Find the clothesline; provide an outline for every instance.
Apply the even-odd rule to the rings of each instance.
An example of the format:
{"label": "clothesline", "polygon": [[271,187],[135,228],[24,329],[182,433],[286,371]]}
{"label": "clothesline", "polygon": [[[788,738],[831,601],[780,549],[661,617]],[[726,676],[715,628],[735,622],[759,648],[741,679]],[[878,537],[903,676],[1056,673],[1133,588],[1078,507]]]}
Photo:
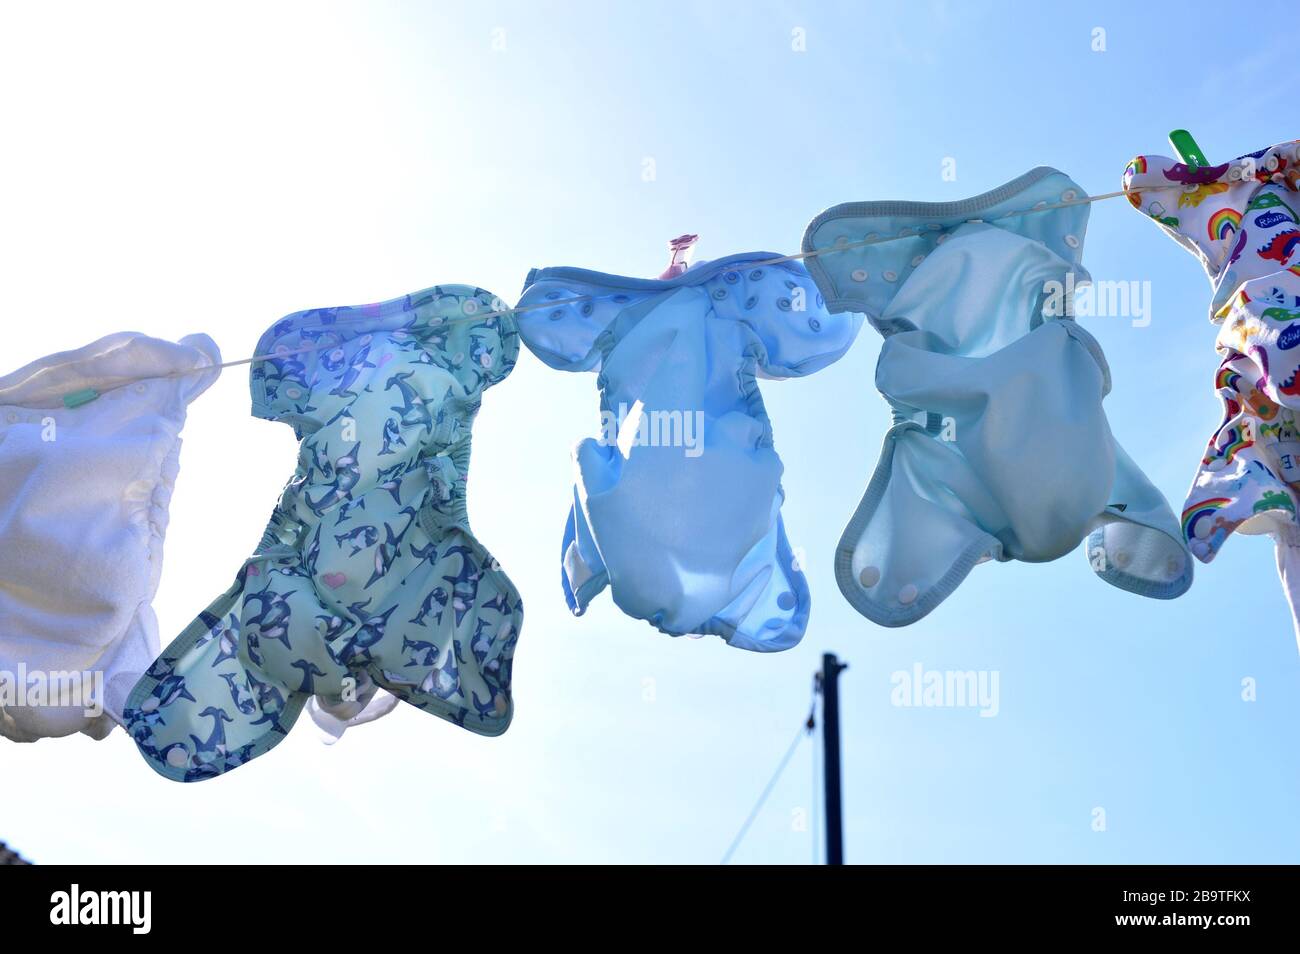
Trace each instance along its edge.
{"label": "clothesline", "polygon": [[[312,353],[337,347],[339,343],[333,342],[262,354],[198,368],[181,370],[158,375],[150,375],[147,379],[158,378],[169,379],[204,373],[270,360]],[[893,235],[874,236],[860,240],[840,243],[823,248],[751,262],[750,265],[766,267],[794,261],[801,261],[827,254],[859,248],[916,236],[914,230]],[[471,321],[478,322],[493,318],[555,308],[559,306],[598,300],[601,296],[584,295],[565,299],[556,299],[537,304],[504,308],[496,311],[478,312],[459,317],[441,319],[441,325]],[[1005,213],[997,216],[997,220],[1056,210],[1126,196],[1158,187],[1146,187],[1081,197],[1050,204],[1042,204],[1029,209]],[[121,378],[123,384],[146,379],[142,377]]]}

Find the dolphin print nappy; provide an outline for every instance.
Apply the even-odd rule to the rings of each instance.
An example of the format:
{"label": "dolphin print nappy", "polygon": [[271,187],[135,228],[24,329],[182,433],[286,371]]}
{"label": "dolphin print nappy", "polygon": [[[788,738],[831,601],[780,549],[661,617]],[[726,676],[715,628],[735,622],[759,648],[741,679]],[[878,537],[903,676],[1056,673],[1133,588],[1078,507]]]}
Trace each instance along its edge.
{"label": "dolphin print nappy", "polygon": [[280,498],[257,550],[241,569],[232,588],[203,612],[162,654],[130,693],[126,724],[151,767],[179,782],[208,779],[238,766],[278,745],[312,696],[330,713],[363,713],[377,688],[483,736],[505,732],[511,718],[511,661],[522,622],[522,605],[515,587],[469,530],[465,498],[471,427],[484,390],[510,374],[519,343],[512,316],[496,314],[493,295],[476,288],[447,284],[381,304],[302,311],[277,322],[263,337],[250,375],[254,415],[291,424],[300,442],[298,468]]}
{"label": "dolphin print nappy", "polygon": [[1138,156],[1126,169],[1123,183],[1132,204],[1200,260],[1213,286],[1209,319],[1219,326],[1216,347],[1220,357],[1213,381],[1223,406],[1223,419],[1210,439],[1186,500],[1181,526],[1194,556],[1210,563],[1231,533],[1270,534],[1275,540],[1278,565],[1300,634],[1300,529],[1296,522],[1300,465],[1300,279],[1300,140],[1275,145],[1219,165],[1196,167],[1162,156]]}
{"label": "dolphin print nappy", "polygon": [[762,264],[771,253],[750,253],[699,263],[668,279],[638,279],[573,268],[534,269],[527,279],[518,317],[521,338],[542,361],[557,370],[598,371],[602,437],[582,441],[575,450],[576,487],[561,549],[562,582],[568,606],[579,616],[606,585],[619,608],[670,635],[717,634],[733,646],[756,651],[783,650],[799,642],[806,628],[810,602],[806,581],[788,544],[781,515],[783,469],[756,379],[807,375],[837,360],[853,342],[861,319],[829,314],[801,264]]}
{"label": "dolphin print nappy", "polygon": [[989,193],[957,203],[874,202],[841,204],[814,218],[803,237],[810,271],[832,312],[861,311],[884,338],[875,383],[894,415],[878,465],[836,551],[835,566],[840,590],[860,613],[884,626],[913,624],[938,606],[977,564],[988,560],[1042,562],[1058,559],[1088,537],[1087,555],[1097,575],[1116,586],[1148,597],[1175,598],[1190,586],[1193,568],[1171,509],[1112,436],[1101,402],[1110,389],[1109,369],[1097,340],[1072,319],[1071,289],[1089,279],[1080,263],[1089,207],[1084,203],[1046,209],[1081,198],[1082,189],[1057,170],[1041,167]]}
{"label": "dolphin print nappy", "polygon": [[48,356],[0,379],[0,734],[16,742],[81,733],[103,739],[121,719],[128,692],[159,650],[157,622],[151,606],[162,568],[163,546],[187,406],[219,376],[220,353],[210,337],[195,334],[176,343],[120,332],[76,350]]}

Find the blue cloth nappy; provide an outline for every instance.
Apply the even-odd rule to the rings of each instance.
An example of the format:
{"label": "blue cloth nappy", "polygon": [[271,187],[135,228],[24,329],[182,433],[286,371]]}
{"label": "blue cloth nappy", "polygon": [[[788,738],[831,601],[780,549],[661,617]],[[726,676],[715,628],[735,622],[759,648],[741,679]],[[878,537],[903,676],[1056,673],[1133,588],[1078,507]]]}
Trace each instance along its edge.
{"label": "blue cloth nappy", "polygon": [[521,338],[542,361],[558,370],[597,371],[603,436],[582,441],[575,450],[578,477],[561,550],[563,587],[569,607],[578,615],[607,584],[618,607],[670,635],[717,634],[733,646],[756,651],[780,651],[796,644],[806,630],[809,608],[808,586],[787,541],[781,515],[783,471],[756,378],[803,376],[835,362],[854,341],[861,319],[829,315],[803,267],[795,263],[761,264],[776,255],[752,252],[697,264],[671,279],[647,280],[572,268],[535,269],[527,278],[518,319]]}
{"label": "blue cloth nappy", "polygon": [[276,356],[253,364],[251,382],[254,415],[291,424],[301,443],[298,466],[272,515],[259,547],[239,572],[235,583],[165,650],[131,691],[124,722],[151,767],[168,778],[189,782],[219,775],[271,749],[288,734],[304,704],[315,695],[331,712],[352,699],[360,709],[379,686],[403,700],[482,735],[496,735],[506,730],[512,716],[510,663],[522,623],[522,604],[514,586],[469,530],[465,502],[471,427],[484,390],[509,374],[518,353],[517,331],[510,315],[493,315],[495,299],[482,289],[449,284],[376,305],[303,311],[279,321],[264,335],[256,353]]}
{"label": "blue cloth nappy", "polygon": [[1101,403],[1111,387],[1108,366],[1096,340],[1072,319],[1072,288],[1090,279],[1080,264],[1088,204],[1034,211],[1080,198],[1083,190],[1056,169],[1039,168],[985,195],[953,203],[881,202],[842,204],[812,220],[803,241],[811,273],[832,311],[861,311],[884,337],[875,384],[894,412],[879,464],[838,546],[835,563],[839,587],[858,612],[884,626],[905,626],[939,606],[977,563],[992,559],[1043,562],[1065,555],[1087,535],[1087,556],[1097,574],[1113,585],[1146,596],[1172,599],[1185,591],[1192,581],[1192,563],[1170,506],[1113,438]]}

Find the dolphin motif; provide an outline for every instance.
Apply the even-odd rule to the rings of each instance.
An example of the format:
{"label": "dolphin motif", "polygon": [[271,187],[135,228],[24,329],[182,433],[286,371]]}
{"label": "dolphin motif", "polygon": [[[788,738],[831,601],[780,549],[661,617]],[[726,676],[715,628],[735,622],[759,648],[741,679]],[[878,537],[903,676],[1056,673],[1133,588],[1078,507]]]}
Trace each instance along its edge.
{"label": "dolphin motif", "polygon": [[300,658],[292,661],[291,666],[298,669],[302,672],[302,681],[297,691],[303,693],[314,694],[314,678],[326,675],[326,673],[309,660]]}
{"label": "dolphin motif", "polygon": [[436,614],[436,623],[441,625],[443,612],[449,600],[449,595],[443,587],[437,587],[427,594],[417,613],[409,622],[413,624],[422,626],[426,625],[425,620],[436,604],[439,608]]}
{"label": "dolphin motif", "polygon": [[351,492],[360,481],[361,477],[358,456],[361,446],[359,441],[346,453],[333,462],[333,476],[325,486],[324,493],[314,501],[308,496],[307,505],[316,517],[321,517],[328,508],[344,500],[351,500]]}
{"label": "dolphin motif", "polygon": [[364,370],[377,368],[377,365],[369,361],[370,347],[367,343],[358,350],[340,377],[338,385],[328,393],[334,396],[354,399],[360,396],[351,390],[352,386],[358,382]]}
{"label": "dolphin motif", "polygon": [[361,525],[347,533],[335,536],[336,544],[341,548],[345,543],[352,547],[349,557],[355,556],[363,550],[375,545],[378,540],[378,529],[372,525]]}
{"label": "dolphin motif", "polygon": [[214,706],[208,706],[200,712],[199,716],[213,719],[213,728],[207,739],[200,740],[196,735],[190,734],[196,756],[201,753],[212,753],[224,756],[226,748],[226,737],[223,723],[234,722],[233,718],[226,713],[224,709]]}
{"label": "dolphin motif", "polygon": [[402,404],[389,408],[399,414],[398,422],[405,427],[420,427],[431,435],[433,427],[432,415],[428,406],[424,399],[407,380],[415,376],[413,371],[398,373],[389,378],[384,390],[388,391],[396,386],[402,399]]}
{"label": "dolphin motif", "polygon": [[377,456],[384,456],[396,453],[392,448],[395,446],[406,447],[406,440],[402,437],[396,418],[387,418],[383,427],[382,440],[382,448]]}

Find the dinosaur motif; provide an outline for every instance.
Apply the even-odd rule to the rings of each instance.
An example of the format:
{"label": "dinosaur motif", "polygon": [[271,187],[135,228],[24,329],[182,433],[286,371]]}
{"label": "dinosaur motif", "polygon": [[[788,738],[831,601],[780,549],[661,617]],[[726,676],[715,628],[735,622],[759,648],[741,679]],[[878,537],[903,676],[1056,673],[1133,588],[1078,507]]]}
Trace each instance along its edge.
{"label": "dinosaur motif", "polygon": [[1274,260],[1284,266],[1289,264],[1291,258],[1300,248],[1300,230],[1292,229],[1286,229],[1272,237],[1268,243],[1257,250],[1257,254],[1263,259]]}

